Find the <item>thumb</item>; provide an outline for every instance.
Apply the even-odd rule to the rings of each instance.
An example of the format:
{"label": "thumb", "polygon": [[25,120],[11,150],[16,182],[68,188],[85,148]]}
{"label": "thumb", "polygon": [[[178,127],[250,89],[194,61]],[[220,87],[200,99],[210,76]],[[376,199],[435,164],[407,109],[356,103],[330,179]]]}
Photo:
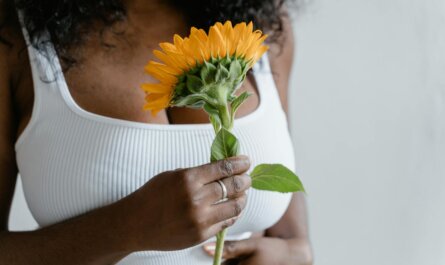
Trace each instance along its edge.
{"label": "thumb", "polygon": [[251,239],[247,239],[238,241],[226,241],[224,247],[223,254],[223,258],[225,259],[229,259],[238,258],[244,256],[248,256],[256,252],[258,244],[258,238],[249,238]]}
{"label": "thumb", "polygon": [[[258,243],[259,238],[252,238],[238,241],[225,241],[223,252],[223,259],[231,259],[239,257],[253,254],[257,249]],[[211,256],[213,256],[215,252],[215,242],[207,243],[203,245],[204,250]]]}

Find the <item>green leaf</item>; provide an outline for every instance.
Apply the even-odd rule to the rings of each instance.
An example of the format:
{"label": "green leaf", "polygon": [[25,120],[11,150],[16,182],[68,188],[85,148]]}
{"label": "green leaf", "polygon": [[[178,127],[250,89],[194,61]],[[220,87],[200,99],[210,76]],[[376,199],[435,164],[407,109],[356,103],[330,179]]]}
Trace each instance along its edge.
{"label": "green leaf", "polygon": [[296,192],[301,191],[306,192],[298,176],[290,170],[284,166],[280,164],[262,164],[256,166],[250,175],[252,179],[252,187],[259,190],[275,191],[284,193],[289,192]]}
{"label": "green leaf", "polygon": [[243,103],[248,99],[248,97],[252,95],[252,93],[250,93],[246,91],[247,92],[243,92],[242,94],[235,98],[231,104],[232,110],[232,117],[233,119],[238,109],[242,104]]}
{"label": "green leaf", "polygon": [[221,128],[217,134],[215,138],[211,147],[211,160],[212,162],[230,157],[235,156],[239,154],[239,150],[240,148],[238,139],[234,135],[224,128]]}
{"label": "green leaf", "polygon": [[204,111],[206,111],[209,116],[209,119],[211,123],[213,126],[215,132],[218,132],[220,129],[222,125],[221,119],[220,119],[219,115],[219,111],[214,107],[208,103],[205,103],[203,107]]}
{"label": "green leaf", "polygon": [[187,75],[187,87],[190,92],[195,93],[199,93],[202,89],[204,85],[204,84],[200,78],[196,76],[192,75]]}

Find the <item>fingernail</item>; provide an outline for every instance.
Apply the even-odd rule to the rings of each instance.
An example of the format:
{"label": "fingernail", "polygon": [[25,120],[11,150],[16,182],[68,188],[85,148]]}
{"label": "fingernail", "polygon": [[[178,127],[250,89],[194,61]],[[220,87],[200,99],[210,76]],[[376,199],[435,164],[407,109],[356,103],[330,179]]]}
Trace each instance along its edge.
{"label": "fingernail", "polygon": [[203,246],[205,251],[207,251],[209,254],[214,255],[216,246],[215,243],[209,243]]}
{"label": "fingernail", "polygon": [[238,158],[239,159],[245,164],[248,165],[246,164],[250,164],[250,158],[248,156],[244,155],[239,155]]}
{"label": "fingernail", "polygon": [[215,243],[208,243],[204,245],[204,249],[207,251],[215,251],[216,246]]}

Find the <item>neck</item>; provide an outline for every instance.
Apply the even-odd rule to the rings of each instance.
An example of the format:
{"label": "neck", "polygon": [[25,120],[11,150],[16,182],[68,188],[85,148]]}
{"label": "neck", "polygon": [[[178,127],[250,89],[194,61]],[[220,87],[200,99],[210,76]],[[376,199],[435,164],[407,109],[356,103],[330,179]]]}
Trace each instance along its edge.
{"label": "neck", "polygon": [[122,2],[126,8],[128,14],[139,14],[143,13],[145,14],[150,13],[150,14],[158,12],[161,10],[169,10],[173,8],[168,4],[168,1],[156,0],[122,0]]}

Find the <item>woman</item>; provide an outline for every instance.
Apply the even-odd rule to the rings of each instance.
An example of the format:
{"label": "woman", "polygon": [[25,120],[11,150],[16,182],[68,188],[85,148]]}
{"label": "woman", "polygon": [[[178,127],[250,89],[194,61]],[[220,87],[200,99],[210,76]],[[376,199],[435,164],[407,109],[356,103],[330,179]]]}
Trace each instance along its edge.
{"label": "woman", "polygon": [[[287,108],[287,88],[293,50],[291,29],[282,2],[262,1],[184,1],[132,0],[80,1],[3,0],[1,5],[0,82],[0,203],[0,264],[211,264],[215,233],[230,225],[224,256],[228,264],[260,265],[281,264],[311,264],[311,254],[307,231],[304,198],[299,194],[283,194],[250,190],[248,170],[257,163],[282,163],[292,168],[294,158],[283,109]],[[138,88],[141,83],[153,81],[141,71],[159,42],[170,41],[173,34],[187,35],[191,25],[206,28],[215,22],[229,20],[235,22],[251,20],[270,35],[271,50],[248,76],[240,91],[249,91],[255,94],[237,113],[235,131],[243,145],[241,151],[249,156],[240,156],[209,164],[209,147],[214,132],[203,111],[172,107],[154,117],[140,110],[145,96]],[[11,232],[7,230],[8,214],[18,171],[22,175],[25,197],[41,229],[27,232]],[[227,201],[216,204],[223,196],[223,186],[227,187]]]}

